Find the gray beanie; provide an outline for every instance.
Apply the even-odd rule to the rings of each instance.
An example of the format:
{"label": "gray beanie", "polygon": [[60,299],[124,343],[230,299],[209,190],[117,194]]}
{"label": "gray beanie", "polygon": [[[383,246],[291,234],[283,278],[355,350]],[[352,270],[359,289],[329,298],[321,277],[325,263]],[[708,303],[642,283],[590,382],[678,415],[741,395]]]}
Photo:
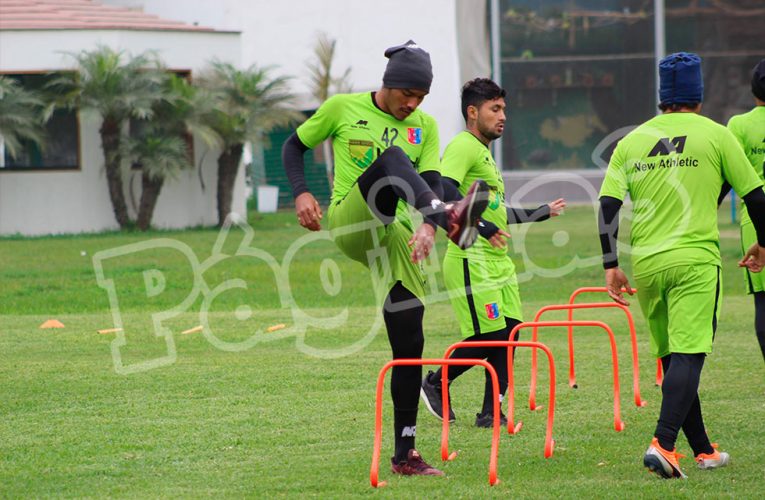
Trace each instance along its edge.
{"label": "gray beanie", "polygon": [[383,78],[383,85],[388,88],[409,89],[415,89],[429,91],[433,76],[431,63],[429,54],[418,46],[414,41],[410,40],[404,44],[389,48],[385,51],[385,55],[389,60]]}

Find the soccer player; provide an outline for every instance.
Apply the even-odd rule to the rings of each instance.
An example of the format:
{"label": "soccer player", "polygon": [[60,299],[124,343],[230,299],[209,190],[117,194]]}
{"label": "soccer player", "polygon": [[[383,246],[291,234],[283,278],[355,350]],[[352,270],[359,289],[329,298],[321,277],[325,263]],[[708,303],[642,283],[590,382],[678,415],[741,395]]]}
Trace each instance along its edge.
{"label": "soccer player", "polygon": [[[303,153],[332,136],[336,172],[328,214],[330,232],[335,243],[344,254],[368,267],[387,292],[383,313],[393,358],[421,358],[424,342],[422,327],[425,276],[419,262],[427,257],[434,241],[435,227],[439,226],[448,231],[449,238],[461,247],[469,247],[477,237],[476,223],[487,203],[487,187],[484,182],[474,184],[465,199],[457,203],[445,204],[429,186],[440,192],[438,129],[435,120],[417,108],[431,89],[432,69],[429,54],[411,41],[388,49],[384,53],[388,60],[381,88],[378,92],[336,95],[327,100],[283,145],[283,163],[293,189],[299,223],[308,230],[321,230],[322,210],[305,183]],[[391,460],[392,472],[405,475],[444,475],[441,471],[427,464],[415,448],[416,423],[422,370],[420,366],[401,366],[392,368],[391,390],[394,407],[395,453]],[[425,222],[414,231],[404,200],[424,214]],[[383,250],[388,262],[373,259]]]}
{"label": "soccer player", "polygon": [[703,92],[701,61],[696,54],[680,52],[669,55],[660,61],[660,114],[639,126],[620,141],[613,152],[600,194],[599,228],[608,294],[618,303],[628,305],[622,293],[622,286],[630,290],[627,277],[619,267],[617,255],[618,212],[628,191],[632,202],[631,254],[640,305],[649,327],[653,354],[660,358],[665,372],[660,412],[653,439],[644,456],[643,463],[652,472],[663,478],[686,478],[679,465],[675,445],[678,433],[682,429],[692,449],[699,469],[723,467],[729,463],[728,453],[718,451],[710,443],[704,424],[697,390],[705,358],[712,350],[721,298],[719,236],[717,225],[717,200],[725,181],[744,197],[758,240],[738,264],[758,272],[765,261],[765,199],[760,180],[748,165],[745,155],[732,134],[724,127],[700,115]]}
{"label": "soccer player", "polygon": [[[490,143],[501,136],[505,125],[505,91],[490,79],[478,78],[466,83],[462,88],[461,109],[466,122],[466,130],[457,135],[446,148],[441,164],[441,172],[446,200],[460,199],[474,181],[483,180],[490,186],[489,205],[479,223],[479,232],[481,236],[473,247],[465,250],[449,242],[443,266],[444,280],[465,341],[508,340],[511,329],[521,322],[522,310],[514,264],[507,253],[507,224],[540,221],[559,214],[566,204],[563,198],[534,209],[518,209],[505,207],[503,178],[495,163],[489,148]],[[451,358],[486,358],[498,373],[500,400],[508,386],[507,348],[475,348],[456,349]],[[441,369],[427,374],[422,381],[421,396],[430,412],[440,419],[442,415]],[[485,371],[486,379],[482,409],[476,416],[475,425],[479,427],[493,427],[493,389],[489,372]],[[471,366],[453,366],[448,369],[449,384]],[[456,420],[450,404],[449,409],[449,421]],[[500,416],[502,423],[506,423],[505,415]]]}
{"label": "soccer player", "polygon": [[[755,107],[746,113],[732,117],[729,121],[727,126],[742,146],[751,166],[762,182],[765,177],[765,58],[754,67],[752,75],[751,88],[755,103]],[[755,331],[762,354],[765,360],[765,281],[762,274],[755,274],[744,268],[748,291],[754,296],[755,314]],[[746,208],[742,206],[741,223],[741,242],[744,250],[756,241],[756,235],[753,225]]]}

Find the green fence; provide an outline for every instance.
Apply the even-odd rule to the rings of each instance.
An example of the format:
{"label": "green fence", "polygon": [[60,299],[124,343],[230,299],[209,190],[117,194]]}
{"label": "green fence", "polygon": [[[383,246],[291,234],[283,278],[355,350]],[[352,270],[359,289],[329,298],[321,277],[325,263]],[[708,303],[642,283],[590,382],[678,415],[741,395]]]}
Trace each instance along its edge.
{"label": "green fence", "polygon": [[[282,145],[289,136],[295,131],[293,127],[273,130],[269,135],[269,145],[264,151],[265,184],[279,186],[279,208],[294,207],[294,200],[292,196],[292,190],[282,165],[281,156]],[[307,151],[304,157],[305,161],[305,175],[308,188],[322,206],[327,206],[330,198],[330,188],[326,171],[326,165],[321,157],[321,145],[314,150]]]}

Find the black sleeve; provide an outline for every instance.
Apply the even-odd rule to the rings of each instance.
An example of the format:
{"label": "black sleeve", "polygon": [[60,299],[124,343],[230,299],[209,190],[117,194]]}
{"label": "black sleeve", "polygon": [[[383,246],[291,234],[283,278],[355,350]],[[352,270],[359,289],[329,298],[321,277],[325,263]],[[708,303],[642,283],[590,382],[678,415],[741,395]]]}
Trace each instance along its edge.
{"label": "black sleeve", "polygon": [[618,267],[617,249],[617,245],[619,218],[618,214],[623,202],[615,198],[608,196],[602,196],[600,199],[600,209],[598,219],[598,226],[601,248],[603,256],[603,265],[604,269]]}
{"label": "black sleeve", "polygon": [[459,192],[459,183],[455,180],[451,178],[442,176],[441,178],[442,182],[443,196],[442,200],[446,202],[462,200],[462,196]]}
{"label": "black sleeve", "polygon": [[724,181],[723,185],[722,185],[720,194],[719,194],[717,203],[718,207],[719,207],[724,199],[730,191],[732,187],[727,181]]}
{"label": "black sleeve", "polygon": [[442,183],[442,178],[440,172],[433,170],[420,173],[420,175],[426,182],[430,188],[436,195],[439,199],[444,200],[444,191]]}
{"label": "black sleeve", "polygon": [[533,209],[518,208],[512,207],[507,207],[507,211],[508,223],[513,224],[520,224],[533,222],[537,222],[549,219],[551,215],[550,206],[545,204]]}
{"label": "black sleeve", "polygon": [[[442,182],[444,194],[443,200],[448,202],[457,201],[463,198],[458,189],[460,184],[454,179],[447,177],[442,177]],[[499,227],[494,224],[481,218],[480,217],[477,225],[478,231],[480,236],[486,239],[490,239],[495,234],[499,231]]]}
{"label": "black sleeve", "polygon": [[282,163],[293,191],[293,197],[296,198],[301,194],[309,191],[305,179],[303,155],[309,148],[302,143],[298,137],[297,133],[293,133],[285,142],[282,149]]}
{"label": "black sleeve", "polygon": [[744,196],[743,199],[750,217],[755,228],[757,236],[757,241],[760,246],[765,247],[765,194],[762,188],[758,187],[753,190]]}

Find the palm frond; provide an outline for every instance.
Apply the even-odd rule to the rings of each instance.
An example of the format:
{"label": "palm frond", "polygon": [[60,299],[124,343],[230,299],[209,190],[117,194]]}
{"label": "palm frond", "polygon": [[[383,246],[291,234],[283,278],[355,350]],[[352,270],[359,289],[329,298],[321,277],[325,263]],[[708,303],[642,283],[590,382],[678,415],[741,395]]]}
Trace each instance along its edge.
{"label": "palm frond", "polygon": [[41,95],[37,92],[23,88],[17,81],[9,77],[0,76],[0,136],[2,136],[5,147],[11,157],[16,158],[22,149],[22,142],[26,140],[36,142],[42,149],[46,136],[44,125],[44,115],[45,103]]}

